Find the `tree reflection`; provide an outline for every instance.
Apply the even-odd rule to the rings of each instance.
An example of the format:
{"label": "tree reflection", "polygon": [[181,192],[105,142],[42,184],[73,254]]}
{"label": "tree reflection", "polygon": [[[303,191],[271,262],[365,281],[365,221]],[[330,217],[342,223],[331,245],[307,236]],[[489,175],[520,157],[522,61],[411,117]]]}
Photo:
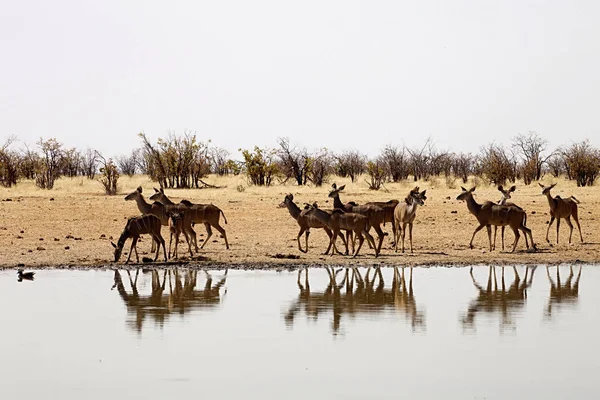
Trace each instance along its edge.
{"label": "tree reflection", "polygon": [[[569,274],[565,282],[561,282],[560,271],[559,266],[556,266],[556,283],[552,278],[550,274],[550,267],[546,267],[547,276],[550,284],[550,292],[548,304],[545,311],[545,318],[552,319],[553,306],[559,309],[565,307],[573,307],[578,301],[579,289],[579,285],[582,269],[581,265],[577,274],[578,275],[574,276],[573,266],[571,265],[569,269]],[[575,281],[572,280],[575,277]]]}
{"label": "tree reflection", "polygon": [[[328,283],[324,290],[316,291],[312,290],[310,285],[308,267],[298,271],[297,284],[299,291],[298,297],[283,314],[284,321],[289,327],[293,327],[296,317],[303,312],[307,319],[317,320],[321,314],[332,314],[332,320],[331,329],[334,336],[339,333],[343,316],[354,318],[363,314],[373,314],[389,311],[404,315],[408,321],[412,330],[425,329],[425,322],[424,313],[418,310],[414,295],[412,280],[412,267],[409,274],[408,285],[405,276],[405,268],[394,268],[391,287],[386,288],[383,275],[380,267],[368,268],[363,276],[358,268],[347,268],[335,270],[329,266],[325,268],[328,275]],[[301,278],[304,271],[304,280]]]}
{"label": "tree reflection", "polygon": [[496,273],[496,267],[490,265],[489,269],[487,283],[485,287],[479,284],[476,280],[473,274],[473,267],[470,268],[470,275],[473,284],[478,291],[478,295],[469,305],[466,313],[461,320],[464,329],[474,329],[476,316],[480,314],[499,314],[501,318],[500,325],[501,331],[509,328],[514,329],[515,327],[512,317],[513,315],[523,309],[527,298],[527,289],[531,286],[537,266],[529,266],[525,268],[525,274],[522,280],[516,267],[512,266],[513,272],[513,280],[507,289],[505,278],[505,267],[501,267],[501,280],[499,288]]}
{"label": "tree reflection", "polygon": [[[167,270],[152,269],[148,271],[151,275],[151,287],[150,294],[140,295],[138,288],[138,281],[140,269],[136,270],[133,278],[130,271],[126,269],[129,285],[129,290],[127,290],[119,270],[114,269],[114,284],[111,290],[116,288],[126,307],[128,318],[127,324],[136,331],[141,332],[145,321],[148,317],[162,328],[171,314],[176,313],[182,315],[194,309],[211,308],[218,306],[221,300],[220,289],[225,284],[227,276],[227,269],[219,281],[213,285],[213,278],[208,272],[204,271],[206,279],[203,289],[197,290],[198,278],[198,271],[188,269],[181,271],[176,268]],[[165,293],[167,282],[169,290]]]}

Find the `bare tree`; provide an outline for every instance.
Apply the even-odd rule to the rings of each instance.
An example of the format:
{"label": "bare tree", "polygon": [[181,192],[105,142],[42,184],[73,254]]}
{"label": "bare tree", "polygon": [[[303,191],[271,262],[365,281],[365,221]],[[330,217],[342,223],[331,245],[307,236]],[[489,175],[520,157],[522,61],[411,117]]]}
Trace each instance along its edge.
{"label": "bare tree", "polygon": [[82,156],[82,160],[81,164],[82,174],[86,176],[89,179],[94,179],[97,171],[99,161],[96,151],[90,148],[89,147]]}
{"label": "bare tree", "polygon": [[410,156],[411,173],[415,182],[421,179],[426,180],[428,179],[431,173],[429,166],[430,159],[430,155],[435,152],[433,143],[431,139],[432,138],[428,138],[423,146],[419,149],[407,149]]}
{"label": "bare tree", "polygon": [[469,175],[473,174],[473,167],[475,164],[475,158],[469,153],[461,153],[452,155],[452,171],[455,176],[462,179],[463,183],[467,183]]}
{"label": "bare tree", "polygon": [[361,153],[355,150],[349,150],[351,151],[346,151],[336,157],[337,162],[336,171],[337,175],[344,177],[349,176],[354,183],[358,176],[365,172],[366,168],[366,163],[367,157]]}
{"label": "bare tree", "polygon": [[561,154],[563,150],[557,149],[553,154],[546,162],[547,167],[550,174],[556,178],[558,178],[561,174],[565,172],[565,168],[564,166],[565,162]]}
{"label": "bare tree", "polygon": [[534,180],[540,180],[541,176],[542,176],[543,166],[553,154],[545,155],[544,153],[547,147],[547,140],[543,139],[535,132],[529,132],[526,134],[518,134],[513,140],[512,146],[517,152],[522,159],[522,170],[524,183],[528,185]]}
{"label": "bare tree", "polygon": [[308,179],[313,182],[316,186],[322,186],[326,182],[328,177],[333,171],[333,156],[325,147],[315,152],[311,159],[310,167],[308,173]]}
{"label": "bare tree", "polygon": [[381,186],[385,179],[386,175],[385,163],[379,159],[376,159],[371,161],[367,162],[367,173],[370,178],[370,181],[367,181],[370,190],[380,190]]}
{"label": "bare tree", "polygon": [[36,172],[36,185],[43,189],[53,189],[55,181],[60,175],[60,169],[63,152],[62,144],[59,143],[56,139],[52,138],[44,141],[41,137],[37,144],[41,152],[40,162],[38,166],[38,170]]}
{"label": "bare tree", "polygon": [[482,148],[479,156],[480,172],[491,182],[497,185],[500,184],[505,184],[507,180],[514,182],[516,179],[516,162],[503,146],[493,143]]}
{"label": "bare tree", "polygon": [[386,170],[386,175],[394,182],[398,182],[407,179],[410,172],[409,157],[404,147],[398,147],[396,146],[388,145],[383,149],[379,158],[383,163]]}
{"label": "bare tree", "polygon": [[139,162],[137,161],[140,156],[141,150],[139,149],[133,149],[129,155],[120,156],[116,158],[117,164],[121,173],[130,177],[134,176],[137,171]]}
{"label": "bare tree", "polygon": [[16,136],[9,136],[0,148],[0,184],[5,187],[10,187],[17,184],[17,181],[19,176],[20,158],[18,154],[10,149],[9,148],[14,141],[16,141]]}
{"label": "bare tree", "polygon": [[61,169],[61,175],[69,177],[74,177],[78,175],[81,169],[82,157],[81,153],[75,148],[69,148],[71,149],[64,150],[61,155],[61,159],[60,163]]}
{"label": "bare tree", "polygon": [[280,169],[287,179],[294,178],[298,185],[304,185],[307,183],[311,160],[307,150],[304,148],[299,148],[290,144],[289,138],[279,138],[278,141],[279,148],[277,154],[280,165]]}

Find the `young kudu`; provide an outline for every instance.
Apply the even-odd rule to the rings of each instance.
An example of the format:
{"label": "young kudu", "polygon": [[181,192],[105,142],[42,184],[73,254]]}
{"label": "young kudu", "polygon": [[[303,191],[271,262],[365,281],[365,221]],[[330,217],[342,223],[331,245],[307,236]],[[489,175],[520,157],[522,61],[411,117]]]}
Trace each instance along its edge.
{"label": "young kudu", "polygon": [[[522,208],[511,202],[506,201],[511,198],[511,193],[516,190],[515,184],[508,189],[504,189],[503,185],[499,185],[498,189],[502,194],[502,198],[498,201],[497,205],[513,206],[518,208],[522,210]],[[504,251],[505,247],[504,242],[504,238],[505,226],[502,226],[501,228],[502,250]],[[496,239],[497,231],[498,226],[494,226],[494,232],[493,249],[495,250]],[[526,234],[525,237],[526,244],[528,247],[528,239]],[[526,225],[527,215],[525,214],[524,226]]]}
{"label": "young kudu", "polygon": [[394,212],[395,226],[394,234],[395,248],[396,253],[398,249],[398,243],[401,234],[402,238],[402,252],[405,252],[404,242],[405,244],[406,227],[409,226],[409,237],[411,254],[413,251],[412,230],[414,221],[416,217],[416,212],[419,205],[424,205],[424,201],[427,199],[426,194],[426,190],[419,192],[419,188],[415,187],[406,198],[404,202],[397,205]]}
{"label": "young kudu", "polygon": [[[474,238],[477,232],[486,227],[488,234],[490,251],[492,251],[491,226],[510,226],[515,235],[515,239],[512,250],[514,252],[520,237],[519,230],[523,231],[525,235],[529,234],[533,249],[535,248],[531,230],[524,225],[525,217],[525,213],[523,210],[513,206],[503,206],[487,201],[482,204],[478,204],[473,197],[474,187],[468,190],[461,186],[462,193],[457,196],[457,200],[465,200],[468,210],[477,218],[479,225],[473,233],[469,246],[472,250]],[[526,242],[527,248],[529,247]]]}
{"label": "young kudu", "polygon": [[145,215],[129,218],[125,227],[116,245],[111,241],[111,245],[115,248],[114,253],[114,261],[118,262],[122,252],[125,242],[128,238],[132,238],[132,242],[129,254],[126,263],[129,262],[132,252],[135,251],[137,261],[139,264],[139,257],[136,245],[141,234],[150,234],[152,238],[157,244],[156,254],[154,261],[158,259],[161,244],[163,247],[165,262],[168,260],[166,250],[165,242],[160,233],[161,227],[161,222],[159,218],[151,214],[143,214]]}
{"label": "young kudu", "polygon": [[553,198],[549,192],[557,185],[555,183],[547,187],[539,183],[539,186],[543,189],[542,194],[547,197],[550,208],[550,212],[551,218],[547,228],[546,241],[550,243],[548,236],[549,230],[555,219],[556,219],[557,240],[557,245],[559,242],[559,235],[560,219],[565,219],[570,229],[569,239],[569,243],[571,243],[573,229],[573,225],[571,222],[571,216],[572,216],[577,225],[580,235],[580,239],[583,244],[583,240],[578,215],[578,207],[579,201],[574,196],[564,199],[557,195]]}
{"label": "young kudu", "polygon": [[[284,201],[278,206],[281,208],[287,208],[290,214],[297,222],[300,228],[297,238],[298,244],[298,248],[301,252],[306,253],[308,252],[308,239],[310,232],[310,228],[324,229],[330,239],[332,235],[332,231],[322,222],[312,215],[308,215],[307,213],[302,213],[302,210],[293,202],[293,194],[287,194],[284,199]],[[305,250],[302,249],[300,239],[303,233],[305,233]],[[340,232],[340,236],[346,247],[346,254],[348,254],[348,245],[344,237]],[[329,245],[324,254],[328,254],[332,246],[330,240]]]}
{"label": "young kudu", "polygon": [[339,193],[344,190],[345,186],[337,187],[332,185],[333,190],[329,193],[328,197],[334,199],[334,209],[339,209],[345,212],[360,214],[368,218],[369,224],[371,226],[375,229],[379,239],[379,243],[375,249],[377,257],[380,252],[384,238],[387,234],[382,231],[381,225],[385,223],[386,217],[386,211],[381,207],[374,205],[357,205],[356,203],[352,202],[345,204],[342,203],[339,197]]}
{"label": "young kudu", "polygon": [[[169,257],[178,258],[178,249],[179,237],[182,232],[185,237],[191,257],[194,255],[192,253],[190,239],[184,228],[184,214],[177,212],[173,212],[168,214],[169,218],[168,223],[170,234],[170,240],[168,253]],[[175,245],[174,250],[171,256],[171,248],[174,237],[175,239]]]}
{"label": "young kudu", "polygon": [[[183,211],[190,216],[192,223],[202,223],[206,226],[207,236],[200,249],[203,249],[212,235],[212,231],[211,227],[213,227],[221,234],[225,241],[226,247],[229,250],[229,246],[225,230],[219,225],[220,217],[222,214],[225,224],[227,224],[227,220],[222,210],[218,207],[212,204],[194,204],[187,200],[182,200],[179,204],[175,204],[164,194],[164,190],[162,188],[159,190],[155,188],[155,194],[150,197],[150,199],[154,199],[165,204],[173,204],[178,210]],[[195,236],[193,238],[196,249],[197,252],[198,249]]]}
{"label": "young kudu", "polygon": [[364,241],[363,235],[367,237],[367,241],[371,243],[375,249],[376,257],[378,253],[375,245],[373,237],[368,233],[370,226],[368,218],[360,214],[352,213],[346,213],[340,209],[334,209],[331,214],[319,209],[315,202],[313,205],[307,205],[307,213],[314,216],[329,227],[334,232],[330,240],[333,247],[331,254],[332,257],[334,252],[338,252],[335,243],[338,236],[341,230],[351,230],[356,234],[359,240],[359,245],[352,257],[357,257]]}

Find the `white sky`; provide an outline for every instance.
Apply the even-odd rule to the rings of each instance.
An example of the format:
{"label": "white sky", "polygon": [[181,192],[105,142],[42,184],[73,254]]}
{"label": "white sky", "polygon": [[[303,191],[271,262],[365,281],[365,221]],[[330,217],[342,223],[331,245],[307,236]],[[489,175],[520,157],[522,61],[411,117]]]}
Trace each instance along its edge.
{"label": "white sky", "polygon": [[97,148],[107,155],[123,154],[140,145],[137,133],[143,131],[152,138],[188,129],[239,156],[238,147],[274,146],[277,136],[284,136],[311,149],[323,146],[336,150],[355,148],[374,156],[386,143],[405,143],[413,147],[431,136],[439,148],[460,151],[475,151],[492,140],[502,143],[519,132],[536,131],[555,146],[589,138],[595,145],[600,145],[600,1],[453,0],[449,1],[261,1],[116,1],[62,0],[18,1],[0,0],[0,140],[11,134],[32,145],[40,137],[55,137],[69,146]]}

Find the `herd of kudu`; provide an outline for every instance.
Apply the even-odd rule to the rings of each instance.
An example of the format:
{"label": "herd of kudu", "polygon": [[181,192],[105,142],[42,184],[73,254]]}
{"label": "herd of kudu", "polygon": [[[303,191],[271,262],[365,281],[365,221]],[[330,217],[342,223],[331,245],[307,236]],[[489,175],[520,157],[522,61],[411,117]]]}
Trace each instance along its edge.
{"label": "herd of kudu", "polygon": [[[371,202],[360,205],[354,202],[343,203],[340,199],[340,192],[344,191],[345,185],[339,187],[334,183],[328,197],[333,199],[333,210],[321,209],[316,202],[300,208],[295,202],[292,194],[287,194],[279,207],[286,208],[299,225],[300,229],[297,236],[298,248],[301,252],[308,253],[308,239],[311,228],[324,229],[329,238],[328,246],[324,254],[342,254],[336,247],[337,237],[342,240],[347,256],[351,245],[353,258],[358,255],[366,237],[369,247],[374,249],[376,258],[380,254],[384,237],[388,234],[383,232],[382,225],[388,222],[392,225],[394,248],[396,253],[401,239],[401,251],[405,251],[405,237],[408,229],[411,253],[413,250],[413,228],[418,206],[422,206],[427,198],[426,190],[420,191],[418,186],[411,190],[403,201]],[[212,227],[222,235],[228,250],[229,246],[226,233],[220,224],[221,215],[227,224],[224,212],[214,204],[195,204],[185,199],[176,204],[166,196],[163,189],[154,189],[155,193],[149,198],[152,202],[147,202],[142,193],[142,187],[125,196],[125,200],[134,200],[142,215],[129,218],[117,244],[111,243],[114,248],[114,261],[118,262],[126,240],[132,238],[132,244],[126,263],[134,251],[139,262],[136,245],[141,234],[149,234],[152,238],[152,246],[157,245],[154,261],[158,259],[162,245],[165,262],[170,257],[176,258],[180,233],[185,236],[190,256],[193,256],[192,247],[198,252],[197,238],[193,226],[200,223],[205,224],[207,236],[200,249],[204,247],[212,235]],[[473,196],[475,187],[468,190],[463,187],[456,199],[465,201],[468,209],[476,218],[479,224],[473,233],[469,246],[473,249],[473,241],[477,233],[485,227],[488,233],[490,252],[495,249],[497,227],[501,227],[502,247],[504,251],[504,228],[509,225],[515,236],[512,248],[514,253],[521,235],[519,231],[523,232],[527,249],[536,250],[531,230],[527,225],[527,214],[524,209],[508,201],[515,190],[515,185],[508,189],[498,186],[502,196],[499,202],[487,201],[479,205]],[[556,184],[547,187],[539,183],[549,203],[551,217],[546,234],[547,242],[550,228],[556,218],[557,244],[561,218],[565,220],[570,229],[569,238],[570,244],[573,230],[572,218],[578,226],[581,242],[583,241],[578,215],[578,200],[573,196],[566,198],[551,196],[550,192]],[[168,256],[165,243],[160,231],[162,226],[168,226],[170,237]],[[370,232],[372,227],[377,235],[377,243]],[[301,237],[305,233],[305,249],[301,245]],[[172,239],[175,239],[174,249],[171,255]],[[494,226],[494,240],[490,231]],[[354,245],[358,238],[358,248]]]}

